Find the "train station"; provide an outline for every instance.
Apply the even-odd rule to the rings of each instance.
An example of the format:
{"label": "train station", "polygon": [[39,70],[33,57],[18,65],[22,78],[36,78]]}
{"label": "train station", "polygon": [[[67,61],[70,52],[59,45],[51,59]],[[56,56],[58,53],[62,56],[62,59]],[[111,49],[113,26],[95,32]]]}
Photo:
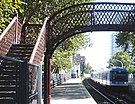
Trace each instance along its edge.
{"label": "train station", "polygon": [[[105,67],[110,69],[108,70],[102,70],[102,71],[93,73],[91,68],[89,71],[89,73],[86,77],[85,62],[85,57],[77,54],[77,50],[79,50],[79,46],[83,47],[86,45],[93,45],[85,43],[90,43],[83,37],[83,33],[92,32],[103,31],[115,31],[119,32],[121,31],[128,35],[128,44],[130,40],[132,45],[134,45],[135,19],[135,3],[102,2],[84,1],[67,2],[41,1],[35,0],[31,1],[23,0],[13,1],[15,0],[7,1],[3,0],[0,4],[0,12],[2,16],[0,24],[0,92],[0,104],[70,104],[77,103],[92,104],[101,103],[124,104],[135,104],[134,98],[135,98],[135,73],[133,65],[129,66],[129,64],[133,64],[132,59],[128,62],[127,60],[128,64],[124,63],[125,59],[120,57],[119,62],[113,62],[113,58],[109,64],[113,63],[113,66]],[[131,56],[129,57],[134,57],[134,46],[133,51],[129,52]],[[120,39],[121,41],[124,37],[123,35],[121,40],[121,36]],[[79,37],[74,37],[80,35],[80,39]],[[76,45],[73,48],[73,44]],[[120,66],[115,66],[114,64],[118,65]],[[132,67],[132,70],[128,69]],[[120,34],[124,35],[123,33]]]}

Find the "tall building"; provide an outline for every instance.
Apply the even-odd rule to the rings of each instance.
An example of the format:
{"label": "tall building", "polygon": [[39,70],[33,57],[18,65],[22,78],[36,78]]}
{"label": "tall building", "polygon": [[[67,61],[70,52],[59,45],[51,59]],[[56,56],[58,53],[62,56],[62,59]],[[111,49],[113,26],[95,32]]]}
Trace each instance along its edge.
{"label": "tall building", "polygon": [[[125,50],[124,49],[123,47],[118,47],[116,43],[116,35],[119,33],[117,32],[118,33],[113,33],[111,36],[111,56],[121,50]],[[128,52],[132,52],[132,48],[130,44],[127,50]]]}
{"label": "tall building", "polygon": [[111,36],[111,56],[121,50],[124,50],[123,47],[117,47],[116,40],[115,41],[116,37],[116,35],[119,33],[113,33]]}

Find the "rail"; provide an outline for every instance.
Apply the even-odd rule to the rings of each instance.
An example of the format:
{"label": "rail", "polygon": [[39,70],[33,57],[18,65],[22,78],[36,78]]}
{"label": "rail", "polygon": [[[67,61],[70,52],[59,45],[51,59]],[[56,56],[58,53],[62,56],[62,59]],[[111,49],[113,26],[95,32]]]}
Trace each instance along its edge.
{"label": "rail", "polygon": [[9,60],[15,62],[22,62],[24,61],[20,60],[14,58],[8,57],[4,55],[1,55],[0,53],[0,61],[1,59],[0,64],[5,60]]}
{"label": "rail", "polygon": [[[51,74],[51,80],[50,81],[51,85],[51,89],[52,89],[66,81],[70,78],[70,75],[68,74],[64,74],[55,73]],[[42,79],[44,79],[44,75],[44,73],[42,73],[43,75],[42,74]],[[43,80],[42,84],[43,82],[43,87],[44,85],[44,80]]]}
{"label": "rail", "polygon": [[29,99],[31,99],[36,96],[38,96],[38,92],[34,93],[33,95],[29,96]]}
{"label": "rail", "polygon": [[8,51],[12,44],[15,44],[20,43],[21,39],[21,34],[22,24],[19,22],[17,17],[14,17],[10,24],[9,24],[5,30],[0,36],[0,54],[6,55]]}
{"label": "rail", "polygon": [[38,81],[41,81],[39,80],[38,80],[40,72],[39,74],[39,70],[41,70],[40,67],[40,66],[29,63],[28,64],[28,76],[29,80],[28,84],[29,82],[28,88],[29,86],[28,90],[29,88],[29,102],[30,104],[36,102],[38,102],[38,98],[39,90],[41,89],[37,89],[39,88],[37,87],[42,85],[38,85]]}
{"label": "rail", "polygon": [[89,86],[98,93],[109,102],[111,103],[109,104],[115,104],[115,102],[110,99],[102,93],[95,88],[90,84],[89,83],[86,79],[85,82],[86,83],[88,84],[85,84]]}
{"label": "rail", "polygon": [[33,51],[29,62],[31,63],[38,64],[42,61],[45,50],[45,40],[46,36],[45,38],[46,28],[46,23],[48,19],[49,18],[46,18],[43,25],[37,40]]}

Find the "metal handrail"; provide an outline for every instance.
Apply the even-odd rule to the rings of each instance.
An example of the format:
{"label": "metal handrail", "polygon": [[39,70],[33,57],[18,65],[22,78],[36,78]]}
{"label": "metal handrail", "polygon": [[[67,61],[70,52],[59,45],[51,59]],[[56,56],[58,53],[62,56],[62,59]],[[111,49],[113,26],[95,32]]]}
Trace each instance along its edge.
{"label": "metal handrail", "polygon": [[36,92],[30,96],[29,95],[29,99],[30,99],[38,95],[38,92]]}
{"label": "metal handrail", "polygon": [[[13,62],[16,63],[17,61],[18,63],[24,63],[25,61],[24,60],[19,60],[15,58],[10,57],[3,55],[0,54],[0,65],[4,60],[12,61]],[[38,100],[38,94],[39,94],[37,87],[36,88],[33,94],[29,96],[29,95],[27,96],[28,98],[27,99],[29,99],[29,102],[33,97],[37,96],[37,100]],[[28,66],[32,66],[34,69],[33,70],[35,70],[35,68],[39,68],[40,66],[35,64],[28,63],[26,62],[26,63]],[[20,70],[21,72],[18,73],[22,73],[22,71],[24,72],[23,70]],[[26,70],[28,70],[27,67]],[[30,84],[29,81],[28,84]],[[22,78],[22,76],[20,76]],[[21,81],[20,83],[22,83]],[[24,75],[27,76],[27,75]],[[37,81],[38,79],[36,80]],[[37,83],[36,86],[37,86]],[[28,89],[25,89],[28,90]],[[29,74],[28,75],[29,76]],[[17,102],[19,102],[17,101]],[[22,65],[23,65],[23,64]],[[38,70],[38,69],[37,69]],[[26,73],[25,73],[26,74]],[[28,78],[29,78],[29,77]],[[33,80],[33,79],[32,79]],[[23,80],[24,81],[24,80]],[[17,83],[16,83],[17,84]],[[17,90],[18,91],[18,90]],[[28,91],[29,92],[29,91]],[[18,93],[19,94],[19,93]],[[28,94],[28,93],[27,93]],[[18,99],[17,99],[18,100]],[[20,101],[19,101],[20,102]]]}
{"label": "metal handrail", "polygon": [[16,62],[24,62],[21,60],[17,59],[3,55],[0,54],[0,58],[13,61]]}

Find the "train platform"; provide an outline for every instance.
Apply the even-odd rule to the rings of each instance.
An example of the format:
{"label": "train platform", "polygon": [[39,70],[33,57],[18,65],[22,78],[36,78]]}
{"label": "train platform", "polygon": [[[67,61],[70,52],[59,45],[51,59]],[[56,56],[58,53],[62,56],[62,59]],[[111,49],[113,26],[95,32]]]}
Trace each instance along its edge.
{"label": "train platform", "polygon": [[83,85],[80,79],[78,78],[72,78],[74,79],[70,79],[65,82],[61,85],[57,86],[51,90],[51,104],[97,104],[96,102],[86,89]]}

